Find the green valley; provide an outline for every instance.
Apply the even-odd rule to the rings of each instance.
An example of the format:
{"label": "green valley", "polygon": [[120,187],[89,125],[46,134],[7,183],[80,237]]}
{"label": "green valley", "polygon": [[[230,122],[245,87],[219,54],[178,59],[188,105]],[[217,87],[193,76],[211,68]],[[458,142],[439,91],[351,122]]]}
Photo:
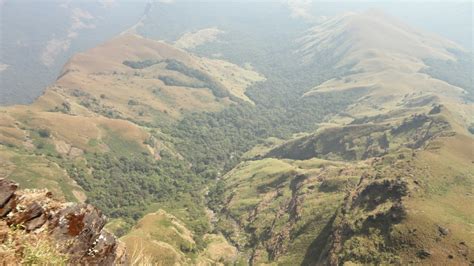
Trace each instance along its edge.
{"label": "green valley", "polygon": [[[380,11],[350,12],[314,19],[303,19],[288,13],[288,7],[273,3],[257,4],[248,13],[236,14],[223,4],[161,3],[149,2],[139,22],[106,42],[76,54],[66,63],[55,81],[31,105],[13,105],[0,108],[0,177],[12,180],[25,189],[49,189],[55,199],[95,205],[109,220],[104,227],[126,246],[128,263],[132,265],[384,265],[388,264],[467,265],[474,263],[474,209],[471,203],[474,196],[474,107],[472,98],[472,53],[450,40],[412,28],[395,18]],[[243,11],[244,3],[233,3],[235,10]],[[177,21],[176,13],[187,17],[190,21]]]}

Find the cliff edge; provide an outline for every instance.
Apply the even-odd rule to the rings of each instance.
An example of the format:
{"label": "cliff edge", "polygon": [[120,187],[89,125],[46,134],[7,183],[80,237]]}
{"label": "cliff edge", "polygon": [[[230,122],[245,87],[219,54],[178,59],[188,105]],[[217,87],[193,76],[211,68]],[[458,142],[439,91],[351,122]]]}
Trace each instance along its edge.
{"label": "cliff edge", "polygon": [[62,263],[99,265],[126,264],[126,258],[125,247],[114,236],[103,229],[106,222],[106,218],[101,211],[91,205],[61,202],[53,198],[52,193],[46,190],[18,190],[18,185],[9,180],[0,178],[0,263]]}

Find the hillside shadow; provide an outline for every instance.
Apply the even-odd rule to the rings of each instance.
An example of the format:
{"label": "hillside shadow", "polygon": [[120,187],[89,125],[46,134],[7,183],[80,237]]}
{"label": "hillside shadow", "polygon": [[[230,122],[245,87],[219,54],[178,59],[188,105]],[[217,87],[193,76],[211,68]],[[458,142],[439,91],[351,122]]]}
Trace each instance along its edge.
{"label": "hillside shadow", "polygon": [[330,236],[331,236],[333,223],[336,217],[336,212],[327,223],[324,227],[320,233],[307,249],[303,262],[300,264],[303,266],[308,266],[319,265],[318,261],[322,256],[324,252]]}

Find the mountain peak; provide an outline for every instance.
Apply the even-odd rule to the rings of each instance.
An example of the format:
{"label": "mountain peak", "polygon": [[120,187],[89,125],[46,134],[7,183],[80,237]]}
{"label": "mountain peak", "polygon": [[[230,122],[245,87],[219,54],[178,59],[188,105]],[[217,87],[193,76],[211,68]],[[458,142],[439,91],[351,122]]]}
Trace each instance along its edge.
{"label": "mountain peak", "polygon": [[299,39],[301,46],[300,53],[304,54],[307,59],[314,57],[316,54],[321,53],[329,52],[338,57],[349,56],[355,53],[360,53],[363,51],[374,50],[381,51],[385,53],[395,53],[420,59],[431,58],[449,60],[454,60],[453,56],[448,50],[453,49],[462,50],[462,48],[451,41],[426,33],[411,28],[403,23],[381,11],[375,9],[371,9],[363,12],[349,12],[333,17],[318,25],[310,29],[307,35]]}
{"label": "mountain peak", "polygon": [[[446,39],[411,28],[402,22],[378,10],[369,10],[361,13],[351,12],[336,16],[312,28],[307,35],[300,39],[301,49],[297,52],[302,53],[305,62],[316,62],[318,57],[323,58],[329,56],[335,60],[335,68],[345,69],[346,73],[340,77],[326,81],[305,94],[307,95],[331,91],[345,91],[364,88],[368,90],[366,96],[360,100],[359,105],[352,107],[351,114],[355,116],[361,115],[380,114],[392,110],[409,106],[411,101],[418,101],[418,97],[426,97],[440,103],[450,102],[463,96],[464,90],[441,80],[432,77],[422,71],[427,68],[426,60],[457,61],[453,51],[462,50],[458,45]],[[458,116],[463,116],[464,111],[460,111]],[[415,87],[417,94],[413,93]]]}

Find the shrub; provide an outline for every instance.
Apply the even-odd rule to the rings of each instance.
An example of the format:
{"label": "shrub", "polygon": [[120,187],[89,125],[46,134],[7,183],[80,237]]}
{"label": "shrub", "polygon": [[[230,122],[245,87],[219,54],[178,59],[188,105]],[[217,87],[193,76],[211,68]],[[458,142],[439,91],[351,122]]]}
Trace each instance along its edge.
{"label": "shrub", "polygon": [[468,131],[472,134],[474,134],[474,124],[472,124],[468,127]]}
{"label": "shrub", "polygon": [[141,104],[136,100],[132,99],[131,99],[128,101],[128,105],[133,106]]}
{"label": "shrub", "polygon": [[44,240],[39,240],[31,243],[26,243],[23,250],[23,257],[22,264],[27,265],[65,265],[67,261],[67,256],[58,252],[56,247],[48,241]]}
{"label": "shrub", "polygon": [[39,129],[38,132],[39,136],[43,138],[49,138],[51,134],[49,130],[47,129]]}
{"label": "shrub", "polygon": [[136,69],[143,69],[152,66],[161,62],[161,60],[157,60],[147,59],[149,60],[137,61],[131,61],[127,60],[123,61],[123,64],[131,68]]}

